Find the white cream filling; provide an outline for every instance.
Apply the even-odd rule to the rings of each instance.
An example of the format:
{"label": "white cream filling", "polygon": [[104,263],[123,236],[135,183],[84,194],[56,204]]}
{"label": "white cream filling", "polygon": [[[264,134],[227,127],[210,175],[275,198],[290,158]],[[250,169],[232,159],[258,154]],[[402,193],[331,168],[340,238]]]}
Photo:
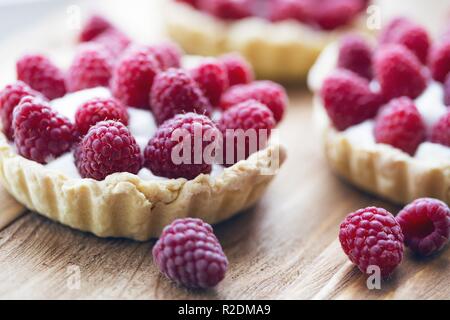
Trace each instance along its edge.
{"label": "white cream filling", "polygon": [[[429,132],[433,125],[447,112],[447,108],[444,103],[444,92],[442,84],[433,81],[429,83],[427,88],[415,101],[417,108],[421,114],[428,131]],[[316,63],[312,68],[308,77],[308,84],[311,90],[318,93],[326,77],[335,69],[337,64],[338,48],[337,43],[333,43],[326,48],[319,57]],[[367,148],[375,148],[377,145],[373,134],[374,124],[374,120],[367,120],[367,121],[351,127],[341,133],[346,136],[352,144],[363,146]],[[450,163],[450,148],[442,145],[429,142],[424,142],[419,147],[414,157],[415,158],[435,164]],[[375,86],[378,84],[372,81],[371,85]]]}
{"label": "white cream filling", "polygon": [[[50,103],[53,109],[54,109],[74,122],[76,110],[81,105],[91,99],[96,98],[104,98],[111,97],[111,93],[107,88],[99,87],[96,88],[84,90],[69,94],[59,99],[54,100]],[[140,147],[142,152],[153,135],[156,131],[157,127],[153,116],[151,112],[144,110],[130,107],[128,108],[129,118],[129,126],[130,131],[135,138]],[[71,152],[63,155],[45,165],[49,169],[61,172],[72,178],[81,178],[81,177],[75,165],[74,160],[73,153]],[[137,175],[144,180],[167,180],[167,178],[156,176],[147,168],[142,168]],[[223,166],[214,164],[211,174],[211,178],[217,176],[224,170]]]}

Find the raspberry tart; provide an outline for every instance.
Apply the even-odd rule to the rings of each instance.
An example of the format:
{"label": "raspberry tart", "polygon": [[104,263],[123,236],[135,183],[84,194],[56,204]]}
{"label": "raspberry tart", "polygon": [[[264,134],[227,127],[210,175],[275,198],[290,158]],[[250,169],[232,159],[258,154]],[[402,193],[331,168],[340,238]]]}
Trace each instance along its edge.
{"label": "raspberry tart", "polygon": [[239,52],[252,64],[258,78],[287,82],[297,82],[305,80],[308,71],[324,47],[344,33],[353,30],[367,31],[363,17],[369,2],[365,0],[325,0],[321,1],[311,0],[170,0],[167,5],[166,22],[168,34],[190,54],[216,56],[229,52]]}
{"label": "raspberry tart", "polygon": [[[74,63],[64,71],[42,55],[28,55],[18,61],[18,73],[20,80],[0,90],[0,114],[2,129],[0,136],[0,179],[5,188],[21,203],[28,208],[65,225],[103,237],[124,237],[142,241],[159,236],[163,228],[174,220],[188,217],[201,219],[208,223],[218,223],[251,206],[260,198],[286,156],[284,148],[273,140],[258,144],[256,149],[248,149],[244,142],[244,154],[224,163],[218,156],[225,145],[221,139],[223,129],[264,130],[269,137],[277,122],[273,113],[282,113],[288,102],[285,91],[275,83],[262,83],[274,92],[271,97],[253,96],[230,106],[223,99],[245,75],[235,63],[228,66],[219,60],[183,56],[181,51],[175,44],[136,45],[111,23],[99,16],[94,16],[86,25],[79,37],[80,48],[74,56]],[[242,95],[252,93],[261,83],[250,81],[242,91]],[[230,142],[232,150],[240,144],[238,140]]]}
{"label": "raspberry tart", "polygon": [[450,109],[449,104],[450,64],[450,41],[445,37],[432,41],[423,27],[405,18],[396,18],[384,28],[376,41],[356,35],[349,35],[326,48],[311,71],[308,80],[309,86],[315,93],[314,103],[317,118],[324,140],[326,157],[334,170],[340,175],[360,188],[400,204],[409,203],[418,198],[431,197],[450,203]]}

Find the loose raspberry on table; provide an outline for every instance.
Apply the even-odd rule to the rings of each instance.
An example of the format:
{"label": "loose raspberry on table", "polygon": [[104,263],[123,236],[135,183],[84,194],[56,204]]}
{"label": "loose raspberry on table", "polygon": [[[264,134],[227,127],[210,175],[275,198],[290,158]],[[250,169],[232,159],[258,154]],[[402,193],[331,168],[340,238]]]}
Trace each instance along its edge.
{"label": "loose raspberry on table", "polygon": [[396,218],[402,229],[405,239],[405,245],[415,252],[421,255],[426,256],[430,255],[440,250],[448,243],[450,236],[450,209],[445,203],[436,199],[428,198],[423,198],[416,200],[400,211]]}
{"label": "loose raspberry on table", "polygon": [[269,2],[268,7],[269,17],[268,15],[269,20],[274,22],[287,20],[292,19],[302,22],[309,22],[311,18],[313,1],[309,0],[274,0]]}
{"label": "loose raspberry on table", "polygon": [[430,141],[434,143],[437,143],[445,146],[450,147],[450,108],[449,108],[446,114],[443,115],[433,126],[431,133]]}
{"label": "loose raspberry on table", "polygon": [[422,117],[414,103],[410,98],[402,97],[390,101],[388,105],[382,109],[376,120],[374,131],[376,142],[390,145],[403,151],[411,155],[414,155],[419,145],[426,140],[426,128]]}
{"label": "loose raspberry on table", "polygon": [[16,67],[18,80],[20,80],[28,84],[33,89],[40,92],[50,100],[64,96],[66,92],[65,78],[63,72],[46,57],[40,54],[27,54],[17,61]]}
{"label": "loose raspberry on table", "polygon": [[28,96],[23,98],[18,106],[14,109],[13,116],[14,142],[19,154],[28,159],[44,164],[52,160],[69,151],[77,140],[78,136],[73,124],[65,117],[52,110],[49,104],[41,99],[34,97]]}
{"label": "loose raspberry on table", "polygon": [[101,34],[92,41],[93,42],[101,45],[105,47],[114,59],[115,61],[121,57],[124,52],[128,49],[132,42],[128,35],[119,30],[115,29],[110,29]]}
{"label": "loose raspberry on table", "polygon": [[[154,175],[170,178],[185,178],[189,180],[196,178],[199,174],[210,174],[212,167],[212,163],[215,157],[216,142],[219,136],[219,132],[216,126],[208,117],[194,113],[179,114],[173,118],[166,121],[159,127],[145,149],[144,154],[145,166],[152,171]],[[211,154],[208,153],[207,148],[212,150]]]}
{"label": "loose raspberry on table", "polygon": [[220,60],[226,68],[229,82],[229,86],[232,86],[240,84],[248,84],[254,80],[254,75],[253,70],[251,66],[243,57],[238,54],[232,53],[233,54],[228,54],[221,57]]}
{"label": "loose raspberry on table", "polygon": [[368,207],[349,214],[340,225],[339,239],[343,250],[352,263],[356,264],[361,271],[366,274],[369,266],[375,266],[379,267],[383,277],[387,277],[392,274],[394,270],[402,261],[404,248],[403,243],[404,237],[400,226],[391,213],[382,208]]}
{"label": "loose raspberry on table", "polygon": [[273,114],[268,107],[255,100],[249,100],[238,104],[224,111],[218,123],[218,127],[222,133],[223,141],[221,153],[218,157],[218,162],[226,166],[230,166],[242,160],[247,159],[250,155],[266,146],[272,130],[276,124]]}
{"label": "loose raspberry on table", "polygon": [[27,96],[38,97],[44,98],[40,93],[32,89],[25,83],[21,81],[17,81],[16,83],[8,85],[2,90],[0,92],[0,118],[2,126],[2,130],[9,140],[13,140],[13,128],[12,124],[13,118],[13,111],[15,107],[19,105],[21,99]]}
{"label": "loose raspberry on table", "polygon": [[79,35],[79,42],[87,42],[92,40],[98,36],[106,31],[114,28],[111,22],[101,15],[97,14],[93,15],[85,22]]}
{"label": "loose raspberry on table", "polygon": [[228,76],[227,71],[225,67],[220,61],[213,59],[207,59],[198,66],[191,70],[191,74],[193,78],[197,83],[207,99],[208,99],[212,106],[218,106],[222,95],[229,86]]}
{"label": "loose raspberry on table", "polygon": [[83,136],[87,133],[90,128],[99,122],[109,120],[113,120],[121,122],[126,126],[128,125],[129,116],[126,108],[117,100],[113,98],[94,98],[81,105],[77,110],[75,116],[75,122],[78,132]]}
{"label": "loose raspberry on table", "polygon": [[450,73],[450,38],[447,38],[442,41],[433,45],[430,54],[429,65],[432,75],[435,80],[440,82],[444,82],[446,78]]}
{"label": "loose raspberry on table", "polygon": [[150,96],[150,104],[157,123],[160,124],[178,114],[190,112],[194,112],[200,114],[209,116],[211,112],[211,105],[194,79],[185,70],[179,69],[169,69],[156,75]]}
{"label": "loose raspberry on table", "polygon": [[166,70],[170,68],[181,68],[181,60],[183,53],[182,49],[176,44],[172,42],[167,41],[165,42],[159,43],[148,47],[149,52],[153,54],[160,64],[161,70]]}
{"label": "loose raspberry on table", "polygon": [[331,121],[336,129],[341,131],[376,116],[381,105],[382,100],[380,95],[371,91],[368,80],[361,77],[350,71],[342,69],[338,69],[326,78],[322,86],[320,93],[324,106]]}
{"label": "loose raspberry on table", "polygon": [[341,40],[338,58],[338,67],[346,69],[352,71],[360,76],[370,80],[373,76],[372,61],[372,57],[373,51],[369,44],[362,36],[355,34],[351,34],[346,36]]}
{"label": "loose raspberry on table", "polygon": [[214,234],[211,226],[199,219],[189,218],[176,220],[164,229],[162,235],[153,248],[152,252],[154,261],[161,272],[166,276],[177,283],[186,287],[194,289],[207,289],[215,286],[224,279],[228,266],[228,261],[218,240]]}
{"label": "loose raspberry on table", "polygon": [[99,181],[103,180],[108,176],[115,173],[126,172],[134,174],[138,173],[142,167],[142,155],[138,144],[126,126],[120,122],[111,120],[107,120],[98,123],[90,129],[75,149],[75,162],[80,174],[84,178],[91,178]]}
{"label": "loose raspberry on table", "polygon": [[222,19],[231,20],[237,20],[242,19],[248,17],[252,15],[251,9],[251,0],[198,0],[198,5],[199,9],[212,15]]}
{"label": "loose raspberry on table", "polygon": [[101,45],[93,44],[83,45],[77,53],[68,71],[67,78],[67,89],[72,92],[90,88],[99,87],[99,86],[108,87],[112,73],[113,67],[113,59],[109,52]]}
{"label": "loose raspberry on table", "polygon": [[403,46],[394,44],[389,44],[380,48],[375,55],[374,64],[374,68],[376,76],[380,84],[383,95],[387,100],[398,97],[406,96],[415,99],[424,91],[427,86],[427,78],[423,70],[423,66],[414,54]]}
{"label": "loose raspberry on table", "polygon": [[149,96],[155,76],[161,71],[159,63],[153,55],[148,52],[146,48],[141,47],[137,47],[132,49],[120,59],[113,73],[111,81],[111,88],[113,95],[126,106],[139,107],[137,108],[149,109]]}
{"label": "loose raspberry on table", "polygon": [[249,84],[233,86],[223,94],[221,101],[221,107],[225,110],[239,103],[253,99],[258,101],[267,106],[272,111],[277,123],[281,121],[287,107],[288,101],[287,94],[284,88],[280,85],[271,81],[256,81]]}
{"label": "loose raspberry on table", "polygon": [[319,2],[315,2],[312,16],[312,20],[322,29],[327,30],[332,30],[345,25],[349,24],[361,10],[361,4],[360,0],[326,0]]}

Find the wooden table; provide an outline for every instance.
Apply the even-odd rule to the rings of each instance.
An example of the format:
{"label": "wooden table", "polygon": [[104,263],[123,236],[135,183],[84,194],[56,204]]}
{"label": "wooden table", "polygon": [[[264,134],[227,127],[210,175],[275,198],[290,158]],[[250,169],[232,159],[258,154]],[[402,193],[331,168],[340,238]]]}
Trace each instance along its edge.
{"label": "wooden table", "polygon": [[[288,149],[288,160],[262,200],[253,208],[214,228],[230,261],[227,277],[216,289],[204,292],[192,292],[174,285],[159,274],[152,260],[151,253],[153,242],[140,243],[119,239],[101,239],[52,222],[34,213],[27,212],[0,232],[0,298],[91,299],[111,298],[128,299],[312,299],[381,299],[450,298],[450,248],[429,259],[418,259],[407,250],[403,263],[390,280],[382,282],[382,290],[369,290],[366,286],[366,277],[350,264],[340,248],[337,238],[339,222],[351,211],[371,205],[381,206],[395,213],[400,209],[359,191],[336,178],[326,165],[312,120],[311,95],[303,89],[290,90],[291,105],[281,128],[281,139]],[[0,45],[0,80],[2,84],[13,79],[14,60],[25,49],[41,48],[51,52],[60,63],[67,63],[72,50],[73,31],[67,31],[65,11],[56,13],[39,26]],[[161,32],[160,15],[155,1],[108,1],[104,10],[132,34],[144,41],[154,40]],[[9,216],[24,210],[8,194],[0,190],[0,223]],[[82,281],[79,288],[72,281],[78,278]]]}

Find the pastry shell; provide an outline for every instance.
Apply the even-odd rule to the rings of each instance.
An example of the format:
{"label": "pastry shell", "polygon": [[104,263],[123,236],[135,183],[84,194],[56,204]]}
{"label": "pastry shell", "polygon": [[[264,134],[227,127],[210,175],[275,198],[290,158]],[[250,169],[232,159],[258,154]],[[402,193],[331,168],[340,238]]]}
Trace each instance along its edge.
{"label": "pastry shell", "polygon": [[324,47],[344,33],[353,30],[367,31],[363,19],[357,19],[352,26],[341,28],[335,31],[323,31],[317,30],[292,20],[274,23],[266,21],[260,18],[248,18],[233,22],[226,22],[201,12],[185,4],[170,0],[167,4],[166,11],[166,28],[169,35],[183,47],[186,52],[190,54],[210,56],[219,55],[229,52],[239,52],[252,64],[258,78],[267,79],[286,83],[305,81],[307,73]]}
{"label": "pastry shell", "polygon": [[202,175],[193,180],[178,179],[164,180],[143,180],[138,176],[127,173],[112,174],[103,181],[71,178],[60,172],[48,169],[42,165],[19,156],[7,141],[4,135],[0,133],[0,180],[9,193],[27,208],[70,227],[89,232],[101,237],[123,237],[143,241],[159,236],[163,228],[177,218],[190,217],[198,217],[210,223],[217,223],[229,218],[237,213],[250,207],[259,199],[275,175],[272,168],[279,168],[286,158],[285,149],[279,145],[272,145],[227,169],[216,176]]}

